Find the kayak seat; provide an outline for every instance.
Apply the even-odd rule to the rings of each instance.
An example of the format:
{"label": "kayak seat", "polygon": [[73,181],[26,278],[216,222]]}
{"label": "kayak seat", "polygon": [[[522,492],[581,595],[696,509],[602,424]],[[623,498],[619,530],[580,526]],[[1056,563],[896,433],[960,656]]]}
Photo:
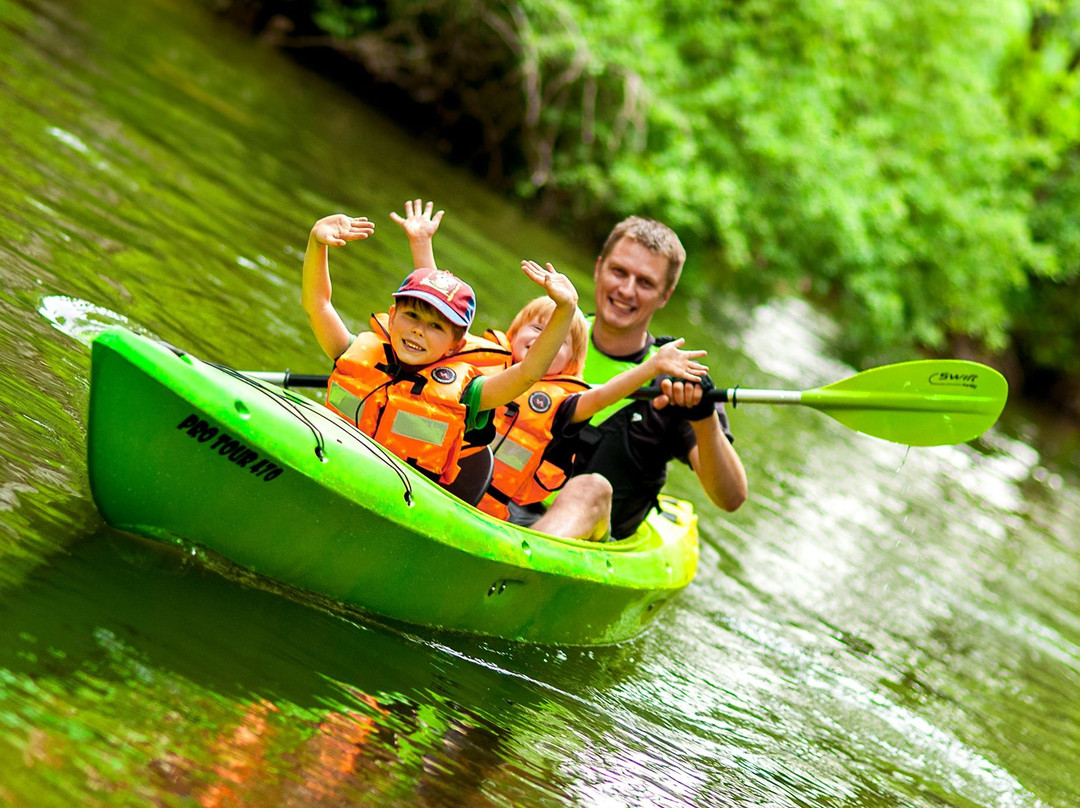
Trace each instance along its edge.
{"label": "kayak seat", "polygon": [[446,490],[471,505],[475,505],[479,503],[492,480],[494,467],[493,454],[489,446],[485,446],[482,450],[463,458],[459,462],[460,471],[453,483],[445,486]]}

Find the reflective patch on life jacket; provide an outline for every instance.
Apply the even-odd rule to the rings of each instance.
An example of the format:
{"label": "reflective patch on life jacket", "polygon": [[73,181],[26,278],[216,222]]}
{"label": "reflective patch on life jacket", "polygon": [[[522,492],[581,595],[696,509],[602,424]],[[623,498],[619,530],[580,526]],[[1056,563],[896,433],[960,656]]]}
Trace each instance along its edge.
{"label": "reflective patch on life jacket", "polygon": [[533,457],[533,450],[507,437],[499,442],[495,454],[496,459],[517,472],[521,472]]}
{"label": "reflective patch on life jacket", "polygon": [[391,433],[410,439],[437,446],[441,446],[445,439],[449,426],[446,422],[428,418],[415,413],[400,410],[394,414],[394,419],[390,429]]}
{"label": "reflective patch on life jacket", "polygon": [[329,388],[327,401],[329,405],[355,422],[359,420],[359,415],[363,400],[359,397],[336,382],[332,380]]}

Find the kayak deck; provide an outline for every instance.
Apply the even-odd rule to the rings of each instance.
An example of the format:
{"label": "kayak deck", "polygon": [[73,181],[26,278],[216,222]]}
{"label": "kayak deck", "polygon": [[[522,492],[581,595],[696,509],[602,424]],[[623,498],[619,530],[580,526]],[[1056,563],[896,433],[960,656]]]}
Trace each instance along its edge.
{"label": "kayak deck", "polygon": [[698,558],[696,517],[690,504],[668,498],[632,538],[603,544],[556,538],[495,519],[453,497],[321,405],[289,391],[255,381],[119,328],[103,332],[93,343],[88,449],[91,490],[101,514],[112,527],[167,542],[188,541],[205,547],[254,572],[351,606],[407,623],[539,643],[590,644],[618,642],[640,633],[667,601],[692,581]]}

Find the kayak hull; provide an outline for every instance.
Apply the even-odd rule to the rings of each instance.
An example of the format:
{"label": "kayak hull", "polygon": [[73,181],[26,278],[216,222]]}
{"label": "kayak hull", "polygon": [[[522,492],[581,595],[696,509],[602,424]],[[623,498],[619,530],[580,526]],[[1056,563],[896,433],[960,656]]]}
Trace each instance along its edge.
{"label": "kayak hull", "polygon": [[698,554],[696,516],[689,504],[669,499],[633,538],[604,544],[554,538],[495,519],[458,500],[392,456],[338,416],[306,397],[249,379],[119,328],[103,332],[93,343],[87,463],[93,497],[105,521],[116,528],[165,542],[200,545],[257,574],[343,604],[409,624],[538,643],[603,645],[637,635],[695,575]]}

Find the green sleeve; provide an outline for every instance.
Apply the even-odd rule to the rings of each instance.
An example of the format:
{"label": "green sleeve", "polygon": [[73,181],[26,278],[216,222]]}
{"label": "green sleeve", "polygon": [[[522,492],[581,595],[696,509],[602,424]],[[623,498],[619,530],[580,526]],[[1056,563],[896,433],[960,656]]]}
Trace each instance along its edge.
{"label": "green sleeve", "polygon": [[470,431],[485,428],[491,419],[491,410],[482,411],[479,409],[481,392],[485,377],[479,376],[471,381],[461,397],[461,403],[466,407],[466,416],[465,427],[466,431]]}

